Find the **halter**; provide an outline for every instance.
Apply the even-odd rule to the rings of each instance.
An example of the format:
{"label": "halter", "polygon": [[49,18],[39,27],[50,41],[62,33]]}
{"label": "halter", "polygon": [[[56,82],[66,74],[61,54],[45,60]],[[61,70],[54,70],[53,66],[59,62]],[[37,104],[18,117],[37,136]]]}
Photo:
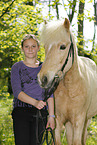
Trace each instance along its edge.
{"label": "halter", "polygon": [[70,46],[67,57],[65,61],[65,62],[60,70],[55,74],[52,84],[51,83],[51,88],[47,89],[45,89],[45,102],[51,95],[52,94],[53,94],[57,87],[61,79],[63,79],[64,75],[65,75],[63,71],[65,67],[68,62],[69,55],[71,57],[72,54],[72,66],[74,62],[74,48],[72,38],[70,33],[71,46],[70,44]]}
{"label": "halter", "polygon": [[71,58],[71,53],[73,57],[72,58],[72,64],[73,66],[74,58],[74,50],[72,38],[70,33],[70,37],[71,43],[70,48],[66,59],[64,64],[61,69],[61,71],[63,71],[68,61],[69,56],[69,54]]}

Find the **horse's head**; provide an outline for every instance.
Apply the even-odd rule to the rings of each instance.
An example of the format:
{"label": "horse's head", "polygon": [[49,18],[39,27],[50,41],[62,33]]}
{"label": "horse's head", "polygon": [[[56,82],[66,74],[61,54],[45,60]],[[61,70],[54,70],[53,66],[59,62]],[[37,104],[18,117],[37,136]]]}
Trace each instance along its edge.
{"label": "horse's head", "polygon": [[[38,75],[38,79],[40,86],[46,88],[50,87],[51,84],[53,80],[55,75],[56,75],[59,70],[62,70],[64,73],[64,74],[71,68],[73,61],[74,53],[74,51],[72,55],[72,47],[71,45],[72,39],[70,31],[70,24],[67,18],[66,17],[64,22],[62,22],[58,21],[53,23],[46,23],[42,31],[41,38],[40,38],[41,40],[44,44],[46,55],[45,60],[42,66],[41,70]],[[63,65],[64,66],[63,71],[62,69]],[[65,67],[64,65],[65,63]]]}

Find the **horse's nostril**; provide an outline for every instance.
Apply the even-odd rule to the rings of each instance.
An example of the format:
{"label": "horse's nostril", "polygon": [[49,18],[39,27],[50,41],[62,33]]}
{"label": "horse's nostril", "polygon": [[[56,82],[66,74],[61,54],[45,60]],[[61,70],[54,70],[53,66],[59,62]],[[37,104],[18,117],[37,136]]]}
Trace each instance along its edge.
{"label": "horse's nostril", "polygon": [[47,83],[47,77],[45,76],[43,76],[42,81],[42,86],[45,86]]}

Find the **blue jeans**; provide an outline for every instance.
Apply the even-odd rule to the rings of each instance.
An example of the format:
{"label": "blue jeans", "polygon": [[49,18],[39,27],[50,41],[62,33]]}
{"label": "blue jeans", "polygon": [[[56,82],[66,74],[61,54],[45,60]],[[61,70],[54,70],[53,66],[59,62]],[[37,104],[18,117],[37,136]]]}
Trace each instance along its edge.
{"label": "blue jeans", "polygon": [[33,107],[34,108],[20,107],[16,107],[18,108],[14,108],[12,114],[13,121],[13,125],[15,140],[15,145],[39,145],[41,143],[42,139],[43,133],[45,130],[46,125],[47,121],[47,117],[48,113],[46,109],[43,109],[39,112],[41,112],[42,118],[40,116],[37,120],[37,113],[39,110],[37,108]]}

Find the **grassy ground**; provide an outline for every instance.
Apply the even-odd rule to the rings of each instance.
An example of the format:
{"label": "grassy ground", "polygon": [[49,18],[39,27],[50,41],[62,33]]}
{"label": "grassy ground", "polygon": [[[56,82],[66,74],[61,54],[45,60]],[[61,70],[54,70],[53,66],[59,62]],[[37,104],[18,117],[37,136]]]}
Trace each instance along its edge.
{"label": "grassy ground", "polygon": [[0,100],[0,145],[14,145],[14,138],[12,124],[11,114],[12,106],[12,97],[11,99],[7,98],[3,98],[1,99]]}
{"label": "grassy ground", "polygon": [[[15,145],[14,142],[13,128],[12,125],[11,113],[12,109],[12,96],[10,99],[10,97],[6,95],[6,97],[1,98],[0,101],[0,145]],[[91,120],[91,123],[88,128],[88,138],[86,144],[87,145],[97,145],[97,116]],[[62,145],[67,145],[66,138],[64,132],[62,132],[61,137]]]}

